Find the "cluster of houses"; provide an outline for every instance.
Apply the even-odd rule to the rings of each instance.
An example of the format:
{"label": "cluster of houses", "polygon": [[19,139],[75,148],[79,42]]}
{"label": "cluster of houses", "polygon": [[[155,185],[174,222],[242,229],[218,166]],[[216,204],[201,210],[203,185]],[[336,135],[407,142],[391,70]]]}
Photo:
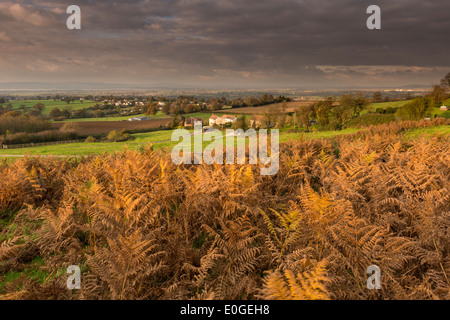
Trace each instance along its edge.
{"label": "cluster of houses", "polygon": [[[208,127],[204,128],[210,128],[216,126],[220,126],[234,123],[238,120],[236,116],[226,115],[219,116],[213,114],[209,119]],[[260,127],[266,124],[267,120],[264,116],[258,115],[254,115],[249,120],[249,125],[252,127]],[[184,120],[184,127],[193,127],[196,125],[203,125],[203,118],[189,117]],[[130,121],[139,121],[150,120],[150,117],[140,116],[139,116],[128,119]]]}
{"label": "cluster of houses", "polygon": [[[209,127],[226,125],[234,123],[238,120],[236,116],[228,115],[224,115],[220,116],[212,114],[210,118],[208,123]],[[267,118],[261,115],[254,115],[249,120],[249,125],[252,127],[261,127],[267,124]],[[184,126],[188,127],[192,127],[198,124],[203,125],[203,119],[199,118],[190,117],[185,119]],[[270,124],[271,127],[274,124]]]}
{"label": "cluster of houses", "polygon": [[[215,125],[219,126],[221,125],[225,125],[229,123],[233,123],[237,121],[237,117],[229,115],[224,115],[220,117],[216,115],[213,114],[209,119],[209,126],[212,127]],[[203,125],[203,119],[199,118],[190,117],[185,119],[185,121],[184,126],[188,127],[193,126],[197,124]]]}
{"label": "cluster of houses", "polygon": [[233,123],[237,121],[237,117],[228,115],[224,115],[220,117],[216,115],[212,114],[212,115],[209,119],[209,126],[218,125],[224,125],[228,123]]}
{"label": "cluster of houses", "polygon": [[120,107],[126,107],[141,106],[141,107],[145,106],[146,102],[141,100],[141,101],[133,99],[119,99],[121,100],[113,99],[105,99],[100,101],[98,101],[104,104],[117,106]]}

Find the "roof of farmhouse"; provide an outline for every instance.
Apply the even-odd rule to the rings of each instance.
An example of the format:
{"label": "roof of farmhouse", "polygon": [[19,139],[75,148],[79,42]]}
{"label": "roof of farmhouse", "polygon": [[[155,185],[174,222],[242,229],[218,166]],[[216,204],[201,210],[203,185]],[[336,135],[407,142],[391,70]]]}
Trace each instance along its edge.
{"label": "roof of farmhouse", "polygon": [[209,119],[214,120],[221,118],[224,119],[229,119],[233,120],[237,118],[234,116],[228,115],[224,115],[220,117],[216,115],[213,114]]}
{"label": "roof of farmhouse", "polygon": [[235,116],[227,115],[223,115],[222,118],[228,119],[232,119],[232,120],[237,118]]}
{"label": "roof of farmhouse", "polygon": [[196,118],[190,117],[186,119],[185,120],[185,124],[192,125],[196,123],[194,122],[202,122],[204,121],[200,118]]}

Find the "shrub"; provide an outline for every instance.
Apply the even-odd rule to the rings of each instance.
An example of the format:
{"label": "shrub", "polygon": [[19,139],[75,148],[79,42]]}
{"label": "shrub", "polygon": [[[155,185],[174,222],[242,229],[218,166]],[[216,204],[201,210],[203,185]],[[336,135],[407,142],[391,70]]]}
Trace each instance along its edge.
{"label": "shrub", "polygon": [[58,119],[62,117],[62,113],[60,109],[56,107],[54,108],[50,111],[49,116],[53,119]]}
{"label": "shrub", "polygon": [[108,135],[108,140],[115,142],[119,142],[127,140],[130,138],[130,134],[127,131],[123,130],[119,132],[115,130],[112,130]]}
{"label": "shrub", "polygon": [[390,107],[389,107],[385,109],[385,113],[388,114],[395,114],[397,112],[398,108]]}
{"label": "shrub", "polygon": [[95,137],[91,136],[90,136],[86,138],[85,142],[88,143],[95,143],[97,141]]}
{"label": "shrub", "polygon": [[358,128],[365,127],[371,125],[376,125],[393,122],[397,120],[393,114],[364,114],[364,115],[354,118],[344,124],[343,128]]}

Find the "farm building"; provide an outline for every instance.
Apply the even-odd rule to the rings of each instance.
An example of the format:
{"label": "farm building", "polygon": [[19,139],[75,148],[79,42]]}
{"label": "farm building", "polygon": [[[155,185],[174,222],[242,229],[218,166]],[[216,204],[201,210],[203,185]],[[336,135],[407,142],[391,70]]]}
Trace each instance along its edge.
{"label": "farm building", "polygon": [[140,116],[138,117],[130,118],[129,121],[137,121],[150,120],[150,118],[148,117]]}
{"label": "farm building", "polygon": [[219,117],[218,116],[213,114],[209,119],[209,126],[214,126],[212,125],[217,124],[217,120],[221,118]]}
{"label": "farm building", "polygon": [[203,120],[200,118],[188,117],[190,118],[186,118],[184,124],[185,127],[192,127],[197,124],[201,125],[203,124]]}
{"label": "farm building", "polygon": [[237,121],[237,117],[229,115],[224,115],[221,117],[218,116],[213,114],[209,119],[209,125],[211,126],[216,125],[220,125],[229,123],[233,123]]}
{"label": "farm building", "polygon": [[233,123],[237,121],[237,117],[228,115],[224,115],[223,117],[222,115],[222,121],[224,124],[229,123]]}

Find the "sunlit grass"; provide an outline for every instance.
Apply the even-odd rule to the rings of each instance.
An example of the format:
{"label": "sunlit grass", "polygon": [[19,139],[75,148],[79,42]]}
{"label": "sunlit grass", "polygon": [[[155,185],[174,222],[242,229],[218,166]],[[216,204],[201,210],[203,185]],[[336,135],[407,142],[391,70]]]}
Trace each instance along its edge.
{"label": "sunlit grass", "polygon": [[445,135],[449,135],[450,133],[450,126],[446,125],[441,125],[443,126],[438,126],[426,128],[420,128],[409,130],[404,134],[405,137],[410,138],[415,138],[421,136],[426,136]]}
{"label": "sunlit grass", "polygon": [[89,101],[85,101],[82,103],[78,100],[75,101],[68,104],[66,102],[58,100],[54,101],[55,100],[11,100],[10,102],[14,110],[19,110],[23,104],[26,108],[32,108],[35,104],[41,103],[45,105],[45,109],[41,112],[46,115],[50,113],[53,108],[58,108],[62,110],[66,109],[77,110],[94,106],[96,102]]}
{"label": "sunlit grass", "polygon": [[[94,154],[112,153],[126,149],[131,150],[136,150],[152,144],[155,150],[167,149],[168,153],[175,146],[181,142],[181,138],[177,141],[171,141],[173,130],[162,130],[153,132],[133,134],[131,135],[134,139],[130,141],[118,142],[106,142],[84,143],[86,142],[67,144],[15,149],[6,149],[0,150],[0,155],[45,155],[68,156],[82,156]],[[357,132],[363,129],[348,128],[340,131],[323,131],[305,132],[289,133],[285,131],[280,133],[279,139],[280,143],[301,139],[317,139],[324,138],[326,139]],[[424,128],[411,130],[406,132],[404,136],[413,138],[421,135],[427,135],[448,134],[450,131],[450,126],[438,126],[436,127]],[[213,142],[202,139],[202,150]],[[7,163],[14,161],[14,157],[0,158],[0,160]],[[194,136],[190,136],[190,141],[192,148],[194,145]],[[225,138],[222,143],[225,145]],[[189,139],[185,140],[189,143]]]}

